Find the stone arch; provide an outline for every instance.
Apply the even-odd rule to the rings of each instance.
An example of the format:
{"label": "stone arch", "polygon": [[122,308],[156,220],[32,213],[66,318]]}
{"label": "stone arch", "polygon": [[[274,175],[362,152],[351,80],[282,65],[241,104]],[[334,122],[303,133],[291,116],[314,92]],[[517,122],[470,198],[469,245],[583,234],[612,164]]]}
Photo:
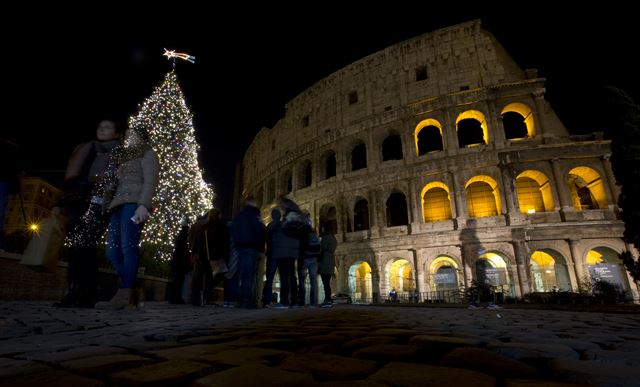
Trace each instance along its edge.
{"label": "stone arch", "polygon": [[591,167],[583,166],[579,166],[569,170],[567,180],[572,202],[575,209],[579,211],[593,209],[606,209],[608,205],[604,183],[600,173]]}
{"label": "stone arch", "polygon": [[282,173],[281,188],[280,186],[281,193],[286,194],[291,193],[293,189],[293,179],[292,172],[291,170],[287,170]]}
{"label": "stone arch", "polygon": [[458,135],[459,148],[471,147],[483,144],[488,144],[488,132],[486,119],[484,114],[477,110],[468,110],[459,114],[456,120],[456,131]]}
{"label": "stone arch", "polygon": [[[438,255],[431,263],[428,268],[429,278],[429,284],[432,292],[436,292],[436,296],[440,299],[437,292],[442,291],[450,291],[459,289],[459,285],[462,281],[461,276],[461,266],[454,258],[447,255]],[[440,296],[444,296],[444,294],[440,294]]]}
{"label": "stone arch", "polygon": [[420,122],[416,127],[414,131],[414,138],[416,149],[416,154],[419,156],[431,152],[444,150],[444,144],[442,130],[442,126],[439,121],[432,118],[430,118]]}
{"label": "stone arch", "polygon": [[501,202],[499,188],[497,183],[492,177],[485,175],[477,175],[468,180],[465,186],[466,195],[468,207],[468,212],[470,217],[476,217],[497,216],[501,214]]}
{"label": "stone arch", "polygon": [[402,191],[394,189],[385,201],[385,210],[387,225],[387,227],[391,227],[404,225],[408,225],[409,221],[409,215],[406,195]]}
{"label": "stone arch", "polygon": [[373,287],[373,265],[367,260],[362,259],[354,262],[349,266],[348,273],[348,287],[354,303],[368,303],[372,302],[374,290]]}
{"label": "stone arch", "polygon": [[337,162],[336,153],[332,150],[328,150],[323,153],[321,158],[322,178],[324,179],[328,179],[336,176],[337,168]]}
{"label": "stone arch", "polygon": [[362,169],[367,168],[367,151],[365,142],[361,140],[355,141],[350,149],[349,159],[351,162],[351,171],[356,171]]}
{"label": "stone arch", "polygon": [[505,132],[505,138],[508,140],[518,140],[531,138],[535,137],[536,129],[532,110],[528,105],[518,102],[507,104],[501,111],[501,115]]}
{"label": "stone arch", "polygon": [[424,224],[425,223],[441,221],[451,219],[452,215],[450,191],[447,185],[439,181],[435,181],[427,184],[423,187],[421,194],[421,199]]}
{"label": "stone arch", "polygon": [[337,232],[337,209],[334,203],[328,202],[323,204],[320,208],[319,215],[319,231],[326,230],[334,234]]}
{"label": "stone arch", "polygon": [[525,213],[546,212],[550,212],[554,211],[554,203],[551,185],[548,178],[543,172],[536,170],[526,170],[517,175],[516,180],[516,191],[520,212]]}
{"label": "stone arch", "polygon": [[621,292],[629,293],[631,288],[625,267],[618,254],[622,251],[613,248],[610,244],[598,243],[596,245],[586,250],[585,261],[592,284],[600,281],[607,281],[613,285]]}
{"label": "stone arch", "polygon": [[370,214],[369,201],[365,197],[361,196],[354,197],[353,206],[353,217],[351,220],[353,223],[353,231],[357,231],[368,230],[370,227]]}
{"label": "stone arch", "polygon": [[408,259],[401,257],[393,257],[384,263],[384,274],[386,289],[382,289],[384,295],[386,290],[386,294],[393,289],[395,289],[400,298],[407,297],[415,291],[416,287],[415,280],[415,269],[413,263]]}
{"label": "stone arch", "polygon": [[394,132],[390,132],[382,142],[381,145],[382,161],[399,160],[403,160],[403,150],[402,141],[400,135]]}
{"label": "stone arch", "polygon": [[571,282],[568,269],[567,261],[563,255],[556,250],[542,248],[531,252],[529,266],[533,291],[540,292],[550,292],[555,290],[566,291],[572,290]]}
{"label": "stone arch", "polygon": [[474,263],[474,276],[477,281],[487,283],[493,286],[500,287],[503,291],[508,290],[511,296],[515,295],[515,285],[513,280],[511,277],[510,268],[513,267],[513,258],[503,252],[496,250],[490,250],[478,256]]}
{"label": "stone arch", "polygon": [[298,189],[306,188],[311,186],[312,180],[312,164],[310,160],[304,160],[300,165],[298,171]]}

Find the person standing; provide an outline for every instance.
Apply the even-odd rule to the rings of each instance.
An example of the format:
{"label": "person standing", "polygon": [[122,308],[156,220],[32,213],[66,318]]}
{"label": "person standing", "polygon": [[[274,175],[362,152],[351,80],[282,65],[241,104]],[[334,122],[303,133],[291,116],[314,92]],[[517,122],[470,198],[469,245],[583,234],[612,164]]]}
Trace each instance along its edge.
{"label": "person standing", "polygon": [[188,241],[189,226],[185,221],[181,226],[181,228],[175,240],[175,245],[170,264],[171,270],[170,275],[168,302],[171,304],[185,304],[182,295],[184,284],[186,274],[191,270],[191,266],[190,251]]}
{"label": "person standing", "polygon": [[318,266],[319,266],[318,270],[323,284],[324,292],[324,300],[320,307],[325,308],[333,307],[331,286],[330,284],[331,279],[334,275],[335,265],[335,252],[337,245],[337,241],[331,229],[326,227],[322,230],[321,245],[321,253]]}
{"label": "person standing", "polygon": [[68,262],[68,291],[61,301],[53,305],[60,307],[79,307],[92,308],[96,303],[99,268],[99,261],[97,257],[97,245],[105,232],[109,217],[103,213],[103,201],[104,185],[110,170],[115,169],[116,158],[121,146],[122,127],[114,121],[104,120],[99,123],[94,140],[77,146],[71,154],[65,174],[63,186],[63,196],[57,206],[61,208],[63,216],[67,219],[65,227],[67,231],[65,243],[68,247],[66,251]]}
{"label": "person standing", "polygon": [[129,305],[137,307],[136,299],[140,295],[134,290],[140,260],[139,245],[141,233],[145,222],[149,219],[152,206],[152,200],[159,181],[159,161],[156,153],[148,144],[149,136],[147,131],[143,128],[130,129],[126,129],[124,148],[119,160],[117,176],[106,189],[104,204],[106,209],[111,213],[108,230],[107,250],[106,254],[116,270],[120,280],[120,286],[115,296],[107,303],[100,303],[100,306],[121,309]]}
{"label": "person standing", "polygon": [[255,288],[257,272],[257,268],[261,255],[264,251],[265,247],[266,231],[260,216],[260,211],[257,204],[253,198],[246,198],[245,205],[232,221],[231,234],[234,246],[238,253],[238,299],[239,307],[252,309],[257,307],[256,302],[256,293]]}

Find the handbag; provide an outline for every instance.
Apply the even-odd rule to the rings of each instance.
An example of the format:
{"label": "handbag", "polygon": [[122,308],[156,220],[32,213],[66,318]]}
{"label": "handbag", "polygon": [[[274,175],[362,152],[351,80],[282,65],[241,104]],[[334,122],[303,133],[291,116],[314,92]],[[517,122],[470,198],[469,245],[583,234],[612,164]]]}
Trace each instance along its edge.
{"label": "handbag", "polygon": [[54,272],[57,266],[59,256],[64,240],[64,234],[62,226],[58,218],[52,216],[43,220],[37,233],[33,235],[22,256],[20,263],[31,267],[35,269],[50,272]]}
{"label": "handbag", "polygon": [[208,238],[207,230],[205,230],[205,242],[207,253],[207,257],[209,261],[210,265],[212,269],[212,273],[214,277],[218,274],[223,274],[228,272],[229,270],[224,259],[217,259],[211,260],[209,255],[209,251]]}

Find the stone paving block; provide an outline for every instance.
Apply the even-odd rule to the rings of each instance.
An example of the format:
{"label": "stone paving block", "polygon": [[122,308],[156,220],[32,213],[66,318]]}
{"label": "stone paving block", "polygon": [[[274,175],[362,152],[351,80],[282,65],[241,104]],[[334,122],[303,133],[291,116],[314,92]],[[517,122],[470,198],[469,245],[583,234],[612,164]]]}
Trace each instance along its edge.
{"label": "stone paving block", "polygon": [[181,340],[180,339],[180,343],[193,344],[214,344],[230,342],[236,339],[228,336],[218,335],[202,335],[204,336],[193,337]]}
{"label": "stone paving block", "polygon": [[511,341],[514,342],[526,342],[542,344],[554,344],[565,345],[571,348],[577,352],[582,352],[593,349],[600,349],[600,346],[592,342],[584,340],[574,339],[564,339],[560,338],[552,339],[545,339],[537,337],[527,337],[525,338],[519,338],[516,340]]}
{"label": "stone paving block", "polygon": [[310,387],[388,387],[388,384],[380,382],[373,380],[346,380],[342,381],[318,382],[310,385]]}
{"label": "stone paving block", "polygon": [[527,358],[562,358],[578,360],[579,356],[578,353],[569,347],[564,345],[547,344],[525,343],[502,343],[498,344],[491,344],[486,347],[486,349],[504,356],[512,358],[517,360]]}
{"label": "stone paving block", "polygon": [[253,364],[232,368],[228,370],[212,374],[194,381],[190,386],[195,387],[222,386],[245,387],[253,387],[257,386],[264,387],[290,387],[307,386],[313,383],[313,379],[310,375],[285,371],[284,370],[272,368],[257,364]]}
{"label": "stone paving block", "polygon": [[479,348],[457,348],[446,355],[442,360],[440,366],[470,369],[499,377],[533,377],[538,373],[536,369],[522,362]]}
{"label": "stone paving block", "polygon": [[333,334],[340,336],[344,336],[348,338],[359,338],[366,337],[369,333],[369,332],[365,330],[355,329],[348,329],[348,327],[338,327],[341,329],[336,329],[332,331],[332,335]]}
{"label": "stone paving block", "polygon": [[[582,361],[567,359],[553,359],[550,363],[550,367],[557,376],[570,380],[581,379],[579,376],[586,377],[588,382],[596,386],[619,386],[623,387],[640,385],[640,368],[625,366],[614,364],[610,364],[594,361]],[[576,374],[579,378],[571,378]]]}
{"label": "stone paving block", "polygon": [[295,351],[305,346],[304,342],[298,340],[282,339],[260,336],[262,337],[244,337],[240,339],[229,342],[227,344],[238,347],[255,347],[276,349],[288,351]]}
{"label": "stone paving block", "polygon": [[270,365],[278,363],[287,357],[293,354],[290,352],[264,348],[244,347],[240,348],[213,354],[207,354],[200,359],[203,361],[221,364],[237,366],[253,363],[269,364]]}
{"label": "stone paving block", "polygon": [[419,348],[415,346],[409,345],[385,344],[377,344],[354,351],[352,355],[354,357],[363,359],[381,361],[387,361],[391,360],[396,361],[414,361],[419,360]]}
{"label": "stone paving block", "polygon": [[412,329],[407,329],[385,328],[381,329],[376,329],[367,334],[370,336],[378,336],[401,337],[409,337],[416,336],[422,333]]}
{"label": "stone paving block", "polygon": [[219,353],[233,349],[237,347],[224,343],[222,344],[200,344],[176,347],[161,350],[150,351],[147,353],[164,359],[171,360],[176,360],[181,359],[185,360],[189,359],[194,360],[198,360],[205,359],[209,356],[213,356]]}
{"label": "stone paving block", "polygon": [[18,379],[10,379],[4,380],[0,379],[0,384],[13,387],[32,387],[36,386],[57,387],[101,387],[106,384],[102,381],[76,375],[63,371],[49,371],[51,372],[38,373],[27,378],[21,377]]}
{"label": "stone paving block", "polygon": [[478,372],[462,369],[427,365],[397,362],[390,362],[367,379],[386,383],[395,387],[410,387],[414,386],[437,387],[443,386],[454,387],[492,387],[496,385],[495,377]]}
{"label": "stone paving block", "polygon": [[302,339],[305,343],[310,345],[319,344],[339,344],[343,343],[348,340],[347,337],[331,334],[326,335],[317,335],[309,336],[303,339]]}
{"label": "stone paving block", "polygon": [[333,355],[324,353],[311,353],[309,354],[296,354],[285,359],[279,366],[279,368],[290,371],[312,374],[316,380],[335,380],[355,378],[363,378],[372,373],[377,367],[377,363],[373,361],[357,359],[349,357]]}
{"label": "stone paving block", "polygon": [[47,366],[40,363],[24,360],[3,359],[2,363],[0,365],[0,382],[3,378],[18,377],[32,375],[38,373],[49,371],[52,369]]}
{"label": "stone paving block", "polygon": [[37,360],[52,363],[59,363],[70,360],[91,356],[109,355],[118,354],[126,354],[127,352],[125,349],[113,347],[91,346],[84,346],[82,347],[77,347],[62,351],[57,351],[53,352],[49,351],[45,352],[40,351],[28,353],[23,355],[27,360]]}
{"label": "stone paving block", "polygon": [[210,373],[214,368],[207,364],[183,360],[171,360],[164,362],[155,364],[126,370],[111,374],[109,378],[111,383],[119,386],[168,385],[174,385],[176,384],[185,385],[192,380]]}
{"label": "stone paving block", "polygon": [[554,381],[544,380],[518,379],[506,379],[503,387],[591,387],[591,385],[579,383],[580,384],[572,383],[558,382]]}
{"label": "stone paving block", "polygon": [[396,339],[393,337],[376,336],[374,337],[364,337],[351,340],[348,341],[342,345],[342,348],[353,351],[360,348],[377,344],[388,344]]}
{"label": "stone paving block", "polygon": [[90,357],[66,361],[59,364],[64,368],[82,374],[106,374],[115,372],[122,369],[137,367],[156,362],[152,359],[136,355],[126,354],[116,354],[114,355],[109,355]]}
{"label": "stone paving block", "polygon": [[640,347],[636,352],[626,352],[606,350],[598,349],[586,351],[583,355],[587,358],[583,360],[591,360],[604,363],[613,364],[624,366],[631,366],[640,367]]}

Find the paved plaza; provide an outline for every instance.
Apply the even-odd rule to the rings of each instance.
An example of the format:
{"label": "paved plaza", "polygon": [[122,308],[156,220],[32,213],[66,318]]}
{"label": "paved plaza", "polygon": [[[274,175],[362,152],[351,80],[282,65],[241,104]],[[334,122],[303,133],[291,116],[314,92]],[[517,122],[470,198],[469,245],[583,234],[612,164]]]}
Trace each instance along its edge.
{"label": "paved plaza", "polygon": [[513,309],[480,309],[420,307],[386,307],[339,305],[329,309],[248,310],[207,307],[178,306],[157,302],[148,302],[143,310],[117,311],[53,308],[50,302],[5,302],[0,302],[0,386],[122,386],[137,385],[238,386],[559,386],[591,385],[598,386],[640,386],[640,315]]}

